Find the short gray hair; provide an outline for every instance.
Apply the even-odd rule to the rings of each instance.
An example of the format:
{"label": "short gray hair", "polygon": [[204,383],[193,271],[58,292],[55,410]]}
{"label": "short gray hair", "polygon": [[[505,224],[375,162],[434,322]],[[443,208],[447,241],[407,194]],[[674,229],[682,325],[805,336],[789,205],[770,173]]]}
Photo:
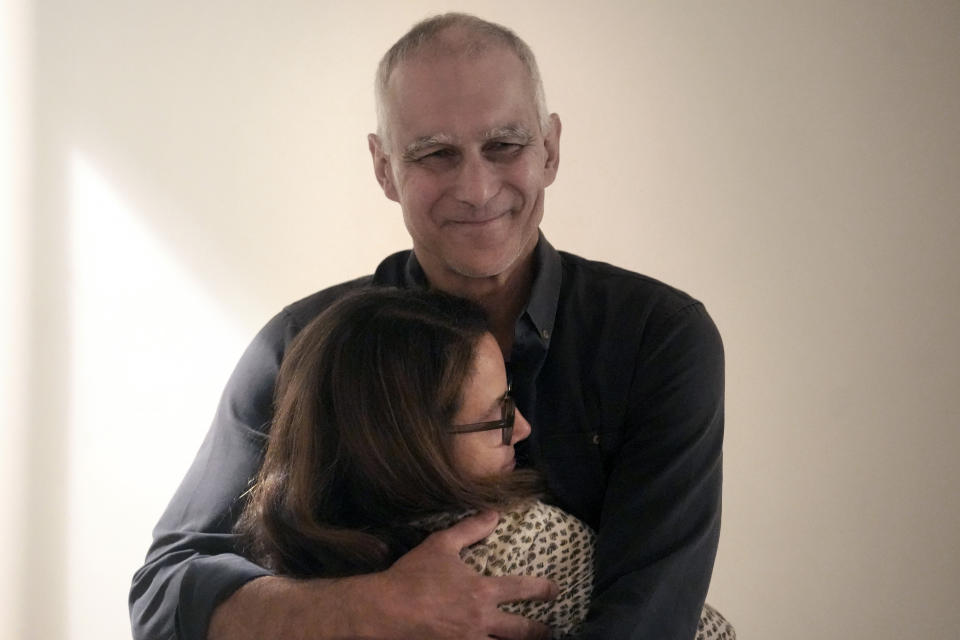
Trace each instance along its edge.
{"label": "short gray hair", "polygon": [[468,36],[464,43],[456,45],[458,52],[479,54],[492,45],[504,46],[518,57],[528,71],[533,88],[539,123],[542,131],[548,130],[550,123],[543,84],[534,54],[528,45],[509,28],[463,13],[451,12],[426,19],[416,24],[389,49],[379,63],[375,81],[375,100],[378,125],[377,132],[383,145],[389,145],[386,135],[387,114],[386,109],[387,86],[391,75],[398,64],[412,58],[430,46],[436,46],[442,33],[451,29],[461,28]]}

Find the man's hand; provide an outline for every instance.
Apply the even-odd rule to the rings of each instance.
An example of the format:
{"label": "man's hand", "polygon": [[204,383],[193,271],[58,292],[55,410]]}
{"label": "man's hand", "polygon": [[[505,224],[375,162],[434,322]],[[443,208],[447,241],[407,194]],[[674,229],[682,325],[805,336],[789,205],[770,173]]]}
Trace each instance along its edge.
{"label": "man's hand", "polygon": [[366,638],[382,640],[408,640],[415,637],[430,640],[464,640],[494,637],[506,640],[536,640],[549,637],[550,629],[543,624],[500,611],[497,604],[519,600],[550,600],[557,596],[557,587],[546,579],[523,576],[483,577],[465,564],[458,555],[461,549],[486,537],[496,527],[497,515],[491,512],[467,518],[451,528],[434,533],[383,572],[340,579],[297,580],[275,577],[258,578],[241,588],[214,611],[207,640],[262,640],[268,638],[282,638],[292,640],[323,640],[335,638]]}

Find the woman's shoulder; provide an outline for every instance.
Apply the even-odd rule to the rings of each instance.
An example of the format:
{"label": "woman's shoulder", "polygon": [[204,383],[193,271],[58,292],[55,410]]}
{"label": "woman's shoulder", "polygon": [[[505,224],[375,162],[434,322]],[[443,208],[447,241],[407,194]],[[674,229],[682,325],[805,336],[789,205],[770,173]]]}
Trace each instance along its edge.
{"label": "woman's shoulder", "polygon": [[590,542],[594,540],[595,534],[587,524],[578,518],[553,505],[548,504],[539,500],[528,503],[521,508],[507,513],[502,517],[498,530],[503,529],[508,533],[519,533],[524,537],[532,535],[554,541],[568,538]]}
{"label": "woman's shoulder", "polygon": [[503,514],[496,528],[488,537],[469,547],[461,554],[465,561],[482,573],[488,575],[522,574],[540,576],[547,576],[557,569],[559,564],[572,557],[591,558],[595,533],[582,521],[558,508],[540,501],[534,501]]}
{"label": "woman's shoulder", "polygon": [[464,560],[484,575],[528,575],[548,578],[556,583],[561,593],[556,600],[549,602],[516,602],[501,606],[505,611],[517,613],[548,624],[554,631],[554,637],[560,637],[569,632],[586,617],[592,591],[595,534],[585,523],[555,506],[536,501],[504,514],[492,535],[464,551]]}

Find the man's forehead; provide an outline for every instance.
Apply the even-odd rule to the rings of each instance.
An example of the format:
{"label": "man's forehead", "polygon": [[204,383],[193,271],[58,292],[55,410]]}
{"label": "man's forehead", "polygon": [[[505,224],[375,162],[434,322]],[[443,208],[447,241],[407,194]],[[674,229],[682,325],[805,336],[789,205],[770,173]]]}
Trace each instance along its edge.
{"label": "man's forehead", "polygon": [[409,51],[405,57],[405,61],[420,59],[425,61],[449,59],[455,57],[467,59],[480,57],[492,51],[503,51],[513,53],[509,46],[504,42],[491,35],[478,32],[459,26],[452,26],[436,33],[430,38]]}
{"label": "man's forehead", "polygon": [[403,92],[410,83],[418,80],[434,78],[439,74],[452,73],[462,77],[463,66],[492,64],[505,79],[511,77],[519,78],[530,86],[531,92],[534,85],[530,70],[516,52],[502,44],[493,41],[482,45],[464,45],[456,46],[439,43],[428,43],[405,59],[398,62],[391,72],[386,84],[387,95],[394,95],[398,92]]}
{"label": "man's forehead", "polygon": [[447,144],[488,139],[506,135],[533,135],[540,129],[534,87],[528,70],[515,53],[501,46],[483,55],[464,59],[415,57],[404,61],[397,66],[391,75],[384,104],[389,129],[400,137],[396,142],[403,146],[429,138],[434,142]]}

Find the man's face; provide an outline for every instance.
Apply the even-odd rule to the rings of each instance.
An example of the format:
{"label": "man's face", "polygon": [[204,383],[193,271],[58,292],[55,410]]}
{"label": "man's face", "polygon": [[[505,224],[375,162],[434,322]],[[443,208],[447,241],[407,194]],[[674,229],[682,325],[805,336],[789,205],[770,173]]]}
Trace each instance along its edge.
{"label": "man's face", "polygon": [[461,277],[474,278],[505,277],[533,252],[543,211],[544,189],[556,178],[560,121],[554,114],[549,132],[541,132],[530,76],[517,56],[504,48],[493,48],[475,57],[421,55],[398,65],[391,76],[386,99],[388,148],[372,135],[370,143],[377,177],[387,197],[399,203],[418,258],[429,277],[443,283]]}

